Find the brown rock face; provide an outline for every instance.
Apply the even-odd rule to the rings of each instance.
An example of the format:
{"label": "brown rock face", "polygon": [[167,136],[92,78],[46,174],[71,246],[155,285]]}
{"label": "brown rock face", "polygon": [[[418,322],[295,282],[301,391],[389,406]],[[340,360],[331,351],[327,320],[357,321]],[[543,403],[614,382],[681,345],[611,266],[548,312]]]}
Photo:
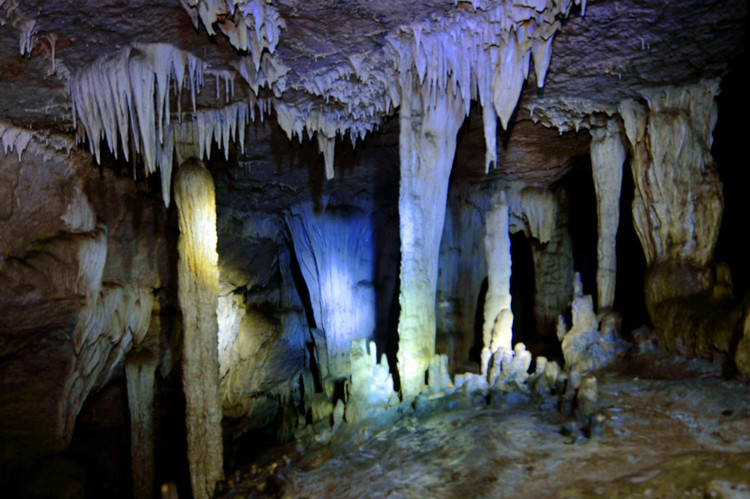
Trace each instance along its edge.
{"label": "brown rock face", "polygon": [[[163,240],[159,235],[165,218],[163,208],[146,198],[131,203],[138,195],[132,182],[116,178],[109,172],[101,178],[86,156],[69,154],[33,141],[19,163],[13,155],[0,158],[4,175],[13,177],[12,208],[1,222],[3,264],[0,268],[0,281],[4,290],[0,298],[2,345],[2,394],[0,405],[0,418],[3,422],[3,463],[63,450],[71,438],[76,417],[85,399],[122,372],[122,361],[133,342],[133,336],[145,332],[151,313],[152,289],[159,287],[161,268],[166,268]],[[40,176],[36,170],[43,163],[47,173]]]}

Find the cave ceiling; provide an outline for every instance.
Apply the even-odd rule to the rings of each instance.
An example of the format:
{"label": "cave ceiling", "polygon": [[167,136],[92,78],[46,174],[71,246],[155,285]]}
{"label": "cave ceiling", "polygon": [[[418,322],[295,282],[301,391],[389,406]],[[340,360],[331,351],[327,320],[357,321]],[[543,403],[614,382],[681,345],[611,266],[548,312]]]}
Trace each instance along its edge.
{"label": "cave ceiling", "polygon": [[[0,96],[0,120],[24,128],[71,135],[75,133],[69,81],[97,61],[133,44],[169,43],[205,62],[203,87],[197,98],[197,109],[221,108],[233,103],[267,99],[278,114],[281,107],[335,114],[338,120],[338,142],[343,144],[346,131],[356,139],[375,130],[375,146],[398,145],[397,109],[383,94],[389,91],[388,37],[400,37],[408,26],[422,25],[437,31],[445,21],[484,15],[488,2],[457,2],[445,0],[387,1],[352,1],[279,0],[267,3],[278,15],[280,29],[272,47],[274,76],[265,76],[254,90],[240,75],[240,66],[251,67],[252,52],[238,50],[219,29],[223,16],[213,26],[217,32],[210,36],[190,1],[32,1],[2,0],[0,8]],[[587,151],[587,142],[575,133],[581,126],[588,127],[597,115],[613,114],[623,99],[639,99],[645,89],[694,82],[706,78],[721,77],[743,48],[746,22],[745,0],[686,0],[676,1],[617,0],[572,4],[567,15],[558,15],[560,26],[554,37],[551,60],[543,89],[537,89],[535,71],[530,71],[508,130],[502,132],[499,173],[537,183],[553,182],[567,170],[565,159]],[[465,144],[477,144],[477,148],[464,147],[462,173],[480,179],[483,173],[481,113],[474,113],[463,129]],[[283,134],[266,127],[257,140],[283,139]],[[213,75],[231,75],[233,92],[220,92],[226,82]],[[250,162],[265,146],[256,144],[243,158]],[[386,106],[371,106],[368,102],[381,100]],[[540,2],[506,2],[508,6]],[[307,127],[304,137],[314,135]]]}

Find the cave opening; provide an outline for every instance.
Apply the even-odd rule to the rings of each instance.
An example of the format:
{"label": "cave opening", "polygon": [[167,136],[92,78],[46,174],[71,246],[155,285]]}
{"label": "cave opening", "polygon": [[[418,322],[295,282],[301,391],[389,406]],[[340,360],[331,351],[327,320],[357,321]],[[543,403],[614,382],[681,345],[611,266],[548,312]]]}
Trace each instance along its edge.
{"label": "cave opening", "polygon": [[594,309],[597,310],[596,274],[597,268],[597,213],[595,192],[592,174],[592,168],[590,156],[586,154],[572,158],[573,167],[563,180],[563,184],[568,194],[569,216],[569,228],[572,242],[573,258],[573,270],[580,274],[584,294],[592,295],[594,302]]}
{"label": "cave opening", "polygon": [[748,93],[745,71],[750,63],[750,51],[747,46],[750,39],[746,39],[744,52],[731,63],[727,75],[721,79],[721,92],[716,98],[718,113],[716,125],[713,135],[714,141],[711,150],[723,184],[724,210],[715,251],[715,261],[729,263],[736,297],[742,297],[750,288],[750,261],[747,257],[746,245],[737,243],[736,235],[747,232],[747,187],[750,173],[746,167],[739,167],[738,163],[746,162],[747,118],[750,114],[750,97]]}
{"label": "cave opening", "polygon": [[624,338],[629,339],[631,332],[641,326],[652,327],[646,308],[646,301],[643,283],[646,270],[646,262],[642,247],[633,223],[632,207],[635,191],[634,181],[630,172],[629,157],[623,166],[624,170],[620,202],[620,220],[617,237],[617,275],[614,308],[622,314],[622,326],[621,331]]}
{"label": "cave opening", "polygon": [[394,390],[400,392],[400,378],[397,366],[397,355],[399,344],[398,324],[401,310],[399,297],[400,283],[400,277],[397,272],[394,286],[395,288],[391,295],[390,305],[387,315],[385,337],[385,345],[383,350],[389,363],[389,368],[393,381]]}
{"label": "cave opening", "polygon": [[[510,247],[511,253],[512,271],[510,279],[511,307],[513,314],[513,344],[521,342],[525,344],[526,348],[535,356],[541,355],[551,359],[557,359],[558,355],[554,350],[554,345],[549,344],[548,331],[538,331],[534,310],[535,290],[535,272],[531,245],[535,243],[520,231],[510,235],[511,242]],[[554,331],[551,332],[554,340]]]}
{"label": "cave opening", "polygon": [[469,358],[467,359],[471,364],[476,372],[479,372],[479,367],[481,364],[481,353],[484,346],[483,341],[484,310],[488,285],[488,277],[484,277],[481,283],[477,297],[477,303],[473,329],[473,341],[471,349],[469,351]]}
{"label": "cave opening", "polygon": [[303,275],[300,266],[292,240],[288,235],[286,249],[289,259],[290,272],[293,280],[294,286],[303,306],[308,328],[317,328],[310,293]]}

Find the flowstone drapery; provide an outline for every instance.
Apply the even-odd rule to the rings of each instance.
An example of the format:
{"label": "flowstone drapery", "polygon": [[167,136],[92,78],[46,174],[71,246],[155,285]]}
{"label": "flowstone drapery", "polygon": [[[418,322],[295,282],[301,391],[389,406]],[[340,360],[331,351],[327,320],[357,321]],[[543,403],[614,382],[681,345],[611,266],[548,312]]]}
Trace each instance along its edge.
{"label": "flowstone drapery", "polygon": [[375,329],[375,291],[373,286],[375,269],[375,248],[370,214],[355,206],[330,206],[317,213],[310,202],[294,206],[286,219],[294,246],[294,250],[309,292],[316,324],[325,334],[329,374],[333,379],[351,375],[350,358],[350,344],[355,339],[371,340]]}
{"label": "flowstone drapery", "polygon": [[721,222],[723,207],[722,185],[711,154],[712,134],[717,118],[715,98],[719,91],[719,80],[704,80],[696,84],[679,88],[667,86],[647,93],[648,108],[633,101],[622,102],[619,107],[632,152],[631,166],[636,190],[633,205],[634,224],[642,245],[648,266],[644,284],[647,308],[662,345],[706,356],[712,356],[718,352],[733,360],[740,372],[750,376],[746,335],[743,331],[743,320],[748,314],[747,307],[733,300],[728,267],[722,266],[714,270],[713,254]]}
{"label": "flowstone drapery", "polygon": [[219,278],[218,265],[215,196],[214,184],[210,173],[198,160],[190,159],[180,166],[176,175],[174,187],[180,233],[178,245],[179,256],[178,271],[178,296],[183,319],[184,343],[183,372],[183,386],[185,394],[188,458],[193,496],[202,499],[212,497],[217,483],[223,476],[222,460],[221,411],[218,394],[218,363],[217,338],[218,330],[217,313]]}
{"label": "flowstone drapery", "polygon": [[649,92],[647,96],[648,108],[634,101],[622,102],[620,108],[632,153],[630,164],[635,185],[633,208],[634,224],[644,251],[648,268],[645,284],[647,306],[651,314],[655,305],[671,298],[699,293],[707,290],[714,284],[710,267],[720,225],[723,207],[722,185],[710,152],[717,112],[714,100],[719,90],[719,81],[713,80],[681,88],[667,87]]}

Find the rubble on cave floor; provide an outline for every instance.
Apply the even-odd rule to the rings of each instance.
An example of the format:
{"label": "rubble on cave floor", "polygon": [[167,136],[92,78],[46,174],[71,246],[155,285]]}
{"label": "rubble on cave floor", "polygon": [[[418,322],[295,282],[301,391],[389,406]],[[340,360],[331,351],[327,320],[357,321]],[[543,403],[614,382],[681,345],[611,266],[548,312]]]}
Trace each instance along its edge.
{"label": "rubble on cave floor", "polygon": [[670,355],[658,350],[636,354],[607,370],[597,372],[598,387],[597,428],[590,437],[579,430],[576,420],[559,409],[564,398],[511,392],[482,399],[479,404],[456,410],[441,410],[447,405],[426,407],[381,430],[363,428],[347,437],[338,434],[329,445],[305,447],[299,442],[266,451],[256,461],[228,474],[219,497],[658,497],[750,497],[750,387],[741,381],[723,379],[721,363]]}

